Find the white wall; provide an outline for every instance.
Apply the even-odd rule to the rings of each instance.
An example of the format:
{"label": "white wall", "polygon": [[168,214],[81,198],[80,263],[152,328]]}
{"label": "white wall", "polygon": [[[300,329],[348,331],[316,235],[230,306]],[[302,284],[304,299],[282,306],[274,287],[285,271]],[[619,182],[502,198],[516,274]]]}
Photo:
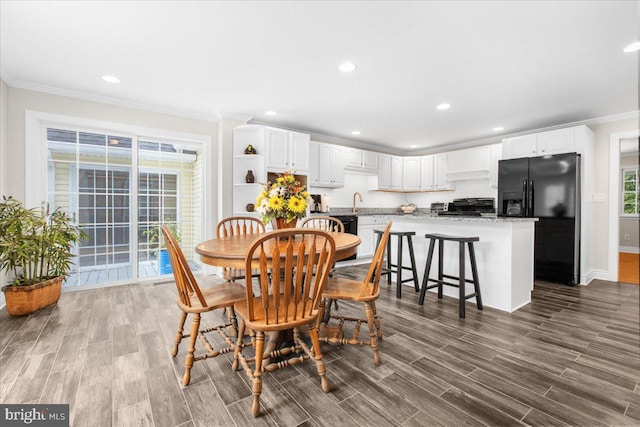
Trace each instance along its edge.
{"label": "white wall", "polygon": [[[5,164],[6,160],[5,151],[5,147],[8,141],[7,137],[8,133],[8,93],[9,89],[5,82],[0,79],[0,197],[6,194],[4,186],[5,186],[5,180],[6,168]],[[7,278],[4,274],[0,273],[0,287],[5,285],[7,282]],[[4,306],[5,301],[4,298],[4,293],[0,293],[0,307]]]}
{"label": "white wall", "polygon": [[609,239],[612,238],[617,240],[619,236],[609,236],[609,221],[617,221],[619,218],[609,218],[609,204],[613,196],[613,202],[617,203],[618,195],[609,195],[609,157],[610,135],[614,133],[618,133],[640,129],[640,124],[637,118],[635,119],[628,119],[594,125],[589,125],[589,127],[594,133],[595,148],[594,163],[594,193],[605,193],[605,203],[593,203],[594,217],[594,229],[593,266],[594,270],[608,271],[608,253]]}
{"label": "white wall", "polygon": [[490,197],[497,198],[497,189],[490,187],[488,179],[456,181],[456,191],[448,191],[413,193],[398,193],[370,190],[377,178],[354,172],[346,171],[344,188],[330,189],[322,188],[310,189],[310,193],[327,194],[331,199],[331,207],[351,208],[353,203],[353,195],[356,191],[361,193],[363,197],[363,202],[357,201],[357,207],[379,208],[384,207],[398,207],[403,204],[413,203],[420,208],[428,208],[432,202],[449,202],[456,198],[467,197]]}
{"label": "white wall", "polygon": [[[9,87],[8,94],[8,137],[4,154],[6,159],[3,165],[5,181],[4,186],[5,194],[9,194],[20,200],[25,200],[25,186],[24,167],[28,157],[25,151],[25,114],[27,110],[85,118],[103,121],[120,123],[172,131],[206,135],[211,137],[213,146],[210,151],[216,160],[216,150],[218,131],[218,125],[213,120],[210,122],[114,105]],[[214,176],[214,189],[218,181]]]}

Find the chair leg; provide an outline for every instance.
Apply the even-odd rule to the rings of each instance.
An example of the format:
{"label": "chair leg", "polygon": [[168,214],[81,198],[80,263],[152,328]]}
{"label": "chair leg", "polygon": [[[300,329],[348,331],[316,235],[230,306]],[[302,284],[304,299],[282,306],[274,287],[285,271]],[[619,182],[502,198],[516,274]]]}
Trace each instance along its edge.
{"label": "chair leg", "polygon": [[396,297],[401,298],[402,274],[402,265],[403,260],[402,245],[402,236],[398,236],[397,248],[398,252],[397,256],[396,275]]}
{"label": "chair leg", "polygon": [[310,324],[309,329],[309,334],[311,339],[313,352],[313,356],[315,361],[317,370],[321,380],[321,385],[322,389],[325,393],[329,392],[330,388],[326,376],[326,368],[321,351],[319,339],[318,330],[314,324]]}
{"label": "chair leg", "polygon": [[391,253],[391,238],[388,238],[387,243],[387,249],[386,253],[387,259],[387,267],[388,271],[387,278],[387,284],[390,286],[392,282],[392,275],[391,271],[392,267],[391,266],[392,262]]}
{"label": "chair leg", "polygon": [[178,353],[179,349],[179,343],[180,345],[182,338],[183,340],[183,335],[184,325],[187,317],[187,313],[185,312],[181,312],[181,316],[177,332],[175,339],[175,343],[174,348],[172,353],[172,357],[176,357]]}
{"label": "chair leg", "polygon": [[466,292],[465,287],[465,246],[464,242],[460,242],[459,245],[459,318],[465,318],[465,296]]}
{"label": "chair leg", "polygon": [[262,385],[262,366],[265,335],[263,331],[257,331],[256,336],[255,361],[255,369],[253,375],[252,391],[254,398],[252,406],[252,413],[254,417],[258,417],[260,410],[260,397]]}
{"label": "chair leg", "polygon": [[326,314],[325,316],[326,309],[325,305],[326,303],[324,298],[321,298],[319,303],[318,312],[319,314],[316,320],[316,326],[318,329],[320,328],[322,323],[327,323]]}
{"label": "chair leg", "polygon": [[189,346],[187,355],[185,361],[185,371],[182,382],[183,386],[189,385],[190,379],[190,371],[193,365],[194,361],[195,344],[199,332],[200,318],[200,313],[195,313],[192,323],[191,330]]}
{"label": "chair leg", "polygon": [[377,307],[376,309],[375,301],[372,301],[371,303],[373,314],[374,321],[377,332],[377,336],[379,342],[383,339],[383,332],[382,332],[380,319],[377,313]]}
{"label": "chair leg", "polygon": [[234,308],[233,306],[228,306],[230,307],[225,307],[226,313],[227,311],[228,321],[231,325],[230,327],[230,331],[229,335],[233,337],[238,335],[238,327],[237,320]]}
{"label": "chair leg", "polygon": [[425,271],[423,277],[422,286],[419,298],[418,304],[423,306],[428,284],[431,265],[434,251],[435,243],[435,239],[430,239],[427,259],[425,267]]}
{"label": "chair leg", "polygon": [[475,255],[474,246],[472,242],[468,242],[469,253],[470,257],[472,271],[472,275],[474,283],[474,288],[476,295],[477,308],[480,310],[483,310],[483,306],[481,296],[480,286],[478,276],[476,261]]}
{"label": "chair leg", "polygon": [[380,365],[381,361],[378,352],[378,343],[376,334],[372,308],[371,303],[367,302],[365,305],[365,312],[369,329],[370,337],[370,344],[373,351],[374,362],[376,366]]}
{"label": "chair leg", "polygon": [[241,352],[243,348],[243,339],[245,332],[246,327],[245,322],[241,320],[239,325],[237,339],[236,343],[236,347],[234,350],[234,360],[232,366],[232,370],[236,372],[239,368],[239,361]]}

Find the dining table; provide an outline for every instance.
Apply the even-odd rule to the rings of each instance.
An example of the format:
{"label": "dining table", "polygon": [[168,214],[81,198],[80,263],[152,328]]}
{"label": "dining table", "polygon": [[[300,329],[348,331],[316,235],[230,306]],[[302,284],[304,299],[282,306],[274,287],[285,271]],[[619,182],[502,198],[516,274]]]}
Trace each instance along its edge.
{"label": "dining table", "polygon": [[[235,268],[244,269],[246,266],[246,254],[255,239],[262,235],[250,234],[248,235],[242,235],[226,236],[215,238],[201,242],[196,246],[195,250],[200,256],[203,263],[214,266],[228,268]],[[347,233],[335,232],[328,232],[334,239],[336,248],[334,257],[335,261],[343,260],[357,253],[357,248],[361,241],[357,235]],[[266,355],[270,353],[280,346],[283,341],[283,335],[276,332],[269,334],[269,341],[265,348],[265,363],[269,363]],[[259,260],[256,258],[252,263],[252,268],[259,268]],[[270,249],[265,252],[270,255]]]}

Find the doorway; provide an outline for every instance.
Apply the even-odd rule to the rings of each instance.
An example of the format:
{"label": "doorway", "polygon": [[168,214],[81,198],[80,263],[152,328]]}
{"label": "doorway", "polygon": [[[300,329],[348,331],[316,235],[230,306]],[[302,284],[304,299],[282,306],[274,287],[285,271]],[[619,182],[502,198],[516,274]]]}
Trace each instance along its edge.
{"label": "doorway", "polygon": [[638,241],[638,226],[640,219],[639,173],[638,164],[640,130],[612,134],[610,138],[609,217],[609,239],[608,258],[609,280],[619,282],[640,284],[639,262],[640,256],[640,245]]}

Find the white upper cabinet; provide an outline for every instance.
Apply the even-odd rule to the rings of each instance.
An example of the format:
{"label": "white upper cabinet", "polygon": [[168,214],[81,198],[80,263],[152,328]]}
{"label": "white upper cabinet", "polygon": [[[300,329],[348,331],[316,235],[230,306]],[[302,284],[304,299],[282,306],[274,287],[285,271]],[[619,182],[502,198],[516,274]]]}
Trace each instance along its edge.
{"label": "white upper cabinet", "polygon": [[510,138],[506,138],[502,140],[502,158],[507,159],[527,157],[532,157],[557,154],[575,152],[581,153],[582,145],[581,137],[584,133],[585,126],[574,127]]}
{"label": "white upper cabinet", "polygon": [[265,133],[267,144],[267,168],[278,171],[289,170],[295,170],[299,172],[305,172],[309,170],[309,152],[310,136],[307,134],[282,130],[273,128],[266,128]]}
{"label": "white upper cabinet", "polygon": [[429,191],[434,190],[434,157],[435,156],[431,155],[421,157],[421,183],[420,188],[424,191]]}
{"label": "white upper cabinet", "polygon": [[345,166],[347,169],[368,171],[374,172],[378,172],[378,153],[352,148],[345,148]]}
{"label": "white upper cabinet", "polygon": [[381,154],[379,156],[378,185],[378,190],[402,190],[403,167],[403,162],[401,157],[391,155]]}
{"label": "white upper cabinet", "polygon": [[502,158],[502,144],[495,144],[490,146],[489,145],[490,161],[490,172],[489,176],[490,180],[490,188],[497,188],[498,184],[498,180],[499,162]]}
{"label": "white upper cabinet", "polygon": [[471,179],[488,178],[490,170],[490,151],[488,146],[479,147],[447,152],[447,171],[446,176],[448,180],[460,180]]}
{"label": "white upper cabinet", "polygon": [[403,163],[402,158],[397,156],[391,156],[391,183],[390,188],[393,190],[402,190],[402,186],[403,170],[402,172]]}
{"label": "white upper cabinet", "polygon": [[311,142],[311,155],[310,186],[327,188],[344,186],[345,151],[343,147],[335,145],[316,142]]}
{"label": "white upper cabinet", "polygon": [[454,188],[452,184],[447,180],[447,153],[442,153],[434,155],[434,190],[449,190]]}
{"label": "white upper cabinet", "polygon": [[406,191],[421,191],[421,157],[403,157],[402,160],[402,189]]}

